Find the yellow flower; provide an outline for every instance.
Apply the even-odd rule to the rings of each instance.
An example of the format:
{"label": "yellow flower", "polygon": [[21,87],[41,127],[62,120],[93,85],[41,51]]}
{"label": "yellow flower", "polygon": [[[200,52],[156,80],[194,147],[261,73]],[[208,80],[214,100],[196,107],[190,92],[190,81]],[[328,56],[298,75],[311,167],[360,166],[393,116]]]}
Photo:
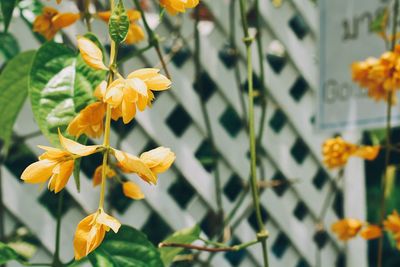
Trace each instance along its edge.
{"label": "yellow flower", "polygon": [[42,14],[36,17],[33,24],[33,31],[41,34],[48,40],[52,39],[59,30],[68,26],[76,22],[80,17],[80,15],[76,13],[59,13],[59,11],[51,7],[43,7]]}
{"label": "yellow flower", "polygon": [[332,225],[332,231],[337,234],[339,239],[345,241],[346,241],[356,236],[361,229],[362,225],[362,222],[358,220],[354,219],[344,219],[337,222]]}
{"label": "yellow flower", "polygon": [[[127,10],[127,14],[130,21],[130,25],[125,41],[126,44],[133,44],[137,43],[141,41],[145,38],[145,35],[143,30],[137,23],[137,22],[141,17],[141,15],[139,11],[130,9],[132,10]],[[111,15],[111,11],[106,11],[102,12],[98,12],[97,14],[99,18],[106,22],[108,22]]]}
{"label": "yellow flower", "polygon": [[82,57],[86,64],[95,69],[102,70],[108,70],[108,68],[104,65],[103,60],[103,54],[100,48],[93,42],[89,39],[85,37],[81,36],[80,35],[77,39],[79,49]]}
{"label": "yellow flower", "polygon": [[79,223],[76,230],[74,240],[73,242],[74,246],[74,250],[75,260],[78,260],[86,256],[98,247],[102,242],[105,236],[105,233],[112,229],[116,233],[117,233],[121,225],[119,221],[111,216],[107,214],[101,209],[99,209],[98,212],[92,214],[86,217],[81,221]]}
{"label": "yellow flower", "polygon": [[[100,166],[97,167],[93,175],[93,180],[92,178],[93,186],[94,187],[100,184],[102,180],[102,172],[103,168],[101,164]],[[107,165],[106,176],[106,177],[111,178],[116,176],[116,174],[114,170],[108,166]]]}
{"label": "yellow flower", "polygon": [[123,183],[123,192],[126,197],[131,198],[137,200],[143,199],[144,198],[144,194],[142,192],[140,188],[136,183],[129,181]]}
{"label": "yellow flower", "polygon": [[397,211],[393,211],[392,214],[388,215],[386,220],[383,222],[384,228],[384,229],[392,234],[394,239],[395,239],[397,245],[397,249],[399,249],[400,251],[400,217]]}
{"label": "yellow flower", "polygon": [[[352,63],[352,79],[362,87],[368,89],[368,95],[376,100],[390,100],[391,105],[396,103],[395,90],[400,89],[400,47],[398,44],[393,51],[389,51],[382,54],[379,59],[373,58],[368,58],[364,61]],[[390,91],[392,94],[392,98],[388,99]]]}
{"label": "yellow flower", "polygon": [[331,169],[339,167],[343,167],[351,156],[355,156],[360,157],[366,160],[374,160],[378,155],[380,150],[380,146],[358,146],[345,141],[340,137],[332,138],[325,141],[322,147],[323,161],[326,166]]}
{"label": "yellow flower", "polygon": [[168,148],[162,147],[158,147],[158,148],[145,152],[140,155],[140,159],[148,166],[155,175],[159,173],[165,172],[166,170],[170,168],[175,159],[175,154]]}
{"label": "yellow flower", "polygon": [[340,167],[344,166],[347,162],[349,157],[355,152],[356,146],[352,144],[345,142],[342,138],[338,137],[336,138],[329,139],[324,142],[322,149],[323,157],[324,164],[329,168],[333,168]]}
{"label": "yellow flower", "polygon": [[360,235],[363,239],[368,240],[379,238],[382,234],[382,230],[379,226],[375,225],[368,225],[368,226],[362,229],[360,233]]}
{"label": "yellow flower", "polygon": [[95,153],[99,146],[85,146],[62,136],[59,131],[59,138],[63,149],[59,149],[45,146],[38,146],[46,151],[40,156],[38,161],[28,166],[21,175],[21,179],[28,183],[42,183],[46,181],[50,178],[48,185],[48,189],[57,193],[63,189],[68,181],[73,171],[74,161],[77,158]]}
{"label": "yellow flower", "polygon": [[185,9],[189,8],[193,8],[197,6],[199,4],[199,0],[160,0],[160,5],[166,9],[171,15],[176,15],[177,13],[181,13],[185,12]]}
{"label": "yellow flower", "polygon": [[114,119],[122,117],[125,124],[129,123],[134,117],[136,113],[136,107],[142,112],[147,106],[151,106],[151,103],[154,98],[154,95],[152,91],[162,91],[170,88],[171,82],[168,78],[161,74],[159,74],[159,69],[149,68],[145,68],[133,72],[128,75],[127,79],[120,78],[111,83],[106,93],[104,98],[107,103],[110,104],[115,111],[113,118]]}
{"label": "yellow flower", "polygon": [[99,138],[103,134],[104,122],[104,118],[106,110],[105,104],[101,102],[96,102],[89,105],[80,111],[80,112],[70,123],[67,130],[70,135],[78,137],[83,134],[93,138]]}

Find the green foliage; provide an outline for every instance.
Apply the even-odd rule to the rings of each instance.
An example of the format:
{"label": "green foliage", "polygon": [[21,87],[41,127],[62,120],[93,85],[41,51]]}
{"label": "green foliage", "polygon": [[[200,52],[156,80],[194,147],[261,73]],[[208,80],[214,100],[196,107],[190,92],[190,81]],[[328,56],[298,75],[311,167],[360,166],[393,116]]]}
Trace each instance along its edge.
{"label": "green foliage", "polygon": [[4,21],[4,32],[7,32],[12,17],[13,11],[17,3],[17,0],[0,0],[1,8],[2,13]]}
{"label": "green foliage", "polygon": [[0,133],[0,138],[4,141],[6,150],[9,145],[11,140],[14,125],[20,110],[24,104],[28,91],[28,80],[30,69],[35,53],[35,51],[27,51],[18,55],[8,62],[0,76],[0,126],[1,124]]}
{"label": "green foliage", "polygon": [[130,23],[129,19],[127,14],[122,0],[119,0],[111,15],[109,22],[109,32],[111,39],[117,43],[118,44],[124,41],[127,35],[129,29]]}
{"label": "green foliage", "polygon": [[53,42],[48,42],[39,49],[34,59],[30,76],[29,92],[33,111],[36,120],[42,132],[50,141],[55,146],[59,145],[57,133],[59,127],[63,132],[69,123],[74,117],[78,111],[88,104],[93,99],[92,94],[93,89],[105,78],[105,71],[96,71],[85,65],[80,56],[77,57],[73,51],[64,45]]}
{"label": "green foliage", "polygon": [[117,234],[116,234],[111,231],[107,234],[105,239],[99,248],[89,255],[88,257],[93,267],[162,267],[164,266],[160,257],[158,250],[154,247],[143,233],[129,226],[123,225],[120,229]]}
{"label": "green foliage", "polygon": [[[162,242],[169,243],[171,243],[190,244],[195,241],[198,240],[201,232],[200,226],[196,225],[194,227],[186,228],[181,230],[174,233]],[[173,261],[174,257],[183,251],[183,248],[165,247],[161,247],[163,248],[159,248],[159,250],[161,254],[161,258],[165,266],[170,266],[170,265]]]}
{"label": "green foliage", "polygon": [[1,242],[0,243],[0,264],[4,264],[10,261],[14,260],[22,263],[24,262],[24,258],[21,256],[14,250],[12,248]]}
{"label": "green foliage", "polygon": [[378,129],[374,130],[368,131],[368,133],[373,145],[379,145],[383,143],[386,139],[386,129]]}
{"label": "green foliage", "polygon": [[12,58],[17,55],[20,51],[19,45],[17,41],[13,35],[9,33],[0,33],[0,53],[5,60],[8,60]]}

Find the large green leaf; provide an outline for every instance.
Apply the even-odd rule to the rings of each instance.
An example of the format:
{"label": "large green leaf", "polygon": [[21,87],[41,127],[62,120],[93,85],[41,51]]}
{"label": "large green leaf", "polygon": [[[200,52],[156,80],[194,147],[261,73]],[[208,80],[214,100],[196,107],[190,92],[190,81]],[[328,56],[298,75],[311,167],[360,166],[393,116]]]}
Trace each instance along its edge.
{"label": "large green leaf", "polygon": [[127,35],[129,29],[130,23],[130,22],[128,17],[122,0],[119,0],[117,4],[114,9],[109,21],[109,32],[111,39],[117,43],[118,44],[124,41]]}
{"label": "large green leaf", "polygon": [[[194,227],[186,228],[181,230],[174,233],[165,240],[163,242],[167,243],[171,243],[190,244],[195,241],[198,240],[201,232],[200,226],[196,225]],[[160,250],[162,260],[165,266],[170,266],[170,265],[173,261],[174,257],[183,251],[183,248],[166,247],[162,247],[158,249]]]}
{"label": "large green leaf", "polygon": [[10,247],[5,244],[0,242],[0,264],[4,264],[10,261],[15,260],[21,262],[21,263],[24,262],[24,258],[21,256],[14,250]]}
{"label": "large green leaf", "polygon": [[0,0],[2,13],[3,14],[4,22],[4,31],[7,32],[12,16],[13,11],[17,3],[17,0]]}
{"label": "large green leaf", "polygon": [[19,113],[25,101],[28,91],[28,78],[35,51],[27,51],[18,55],[8,62],[0,76],[0,126],[0,139],[3,140],[6,150],[10,142],[12,136],[13,127]]}
{"label": "large green leaf", "polygon": [[30,78],[29,91],[34,115],[40,129],[53,145],[58,146],[58,141],[57,132],[59,127],[63,131],[79,110],[83,108],[93,100],[92,91],[105,77],[105,71],[96,71],[86,66],[79,56],[77,57],[73,51],[64,45],[52,42],[48,42],[39,49],[35,56],[30,74]]}
{"label": "large green leaf", "polygon": [[20,50],[19,45],[17,41],[13,35],[9,33],[0,33],[0,53],[5,60],[8,60],[12,58],[19,53]]}
{"label": "large green leaf", "polygon": [[123,225],[117,234],[116,234],[111,231],[107,234],[105,239],[99,248],[89,255],[89,259],[93,267],[164,267],[158,251],[143,233],[129,226]]}

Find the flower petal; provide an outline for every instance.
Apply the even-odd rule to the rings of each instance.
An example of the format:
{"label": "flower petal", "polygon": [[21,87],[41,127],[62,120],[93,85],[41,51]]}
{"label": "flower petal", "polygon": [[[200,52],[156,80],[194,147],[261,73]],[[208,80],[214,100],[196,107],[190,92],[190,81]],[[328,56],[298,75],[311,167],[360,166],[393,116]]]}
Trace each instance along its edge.
{"label": "flower petal", "polygon": [[60,166],[60,171],[57,178],[55,183],[54,192],[57,193],[61,191],[65,186],[67,183],[69,179],[72,174],[74,167],[74,160],[70,160],[59,164],[61,165]]}
{"label": "flower petal", "polygon": [[147,182],[152,184],[156,184],[157,182],[157,178],[144,162],[137,157],[125,152],[117,150],[114,150],[114,154],[119,163],[122,165],[124,171],[130,173],[137,173],[141,178]]}
{"label": "flower petal", "polygon": [[123,183],[123,192],[126,197],[131,198],[137,200],[143,199],[144,198],[144,194],[142,192],[140,188],[136,183],[129,181]]}
{"label": "flower petal", "polygon": [[69,153],[81,156],[86,156],[94,153],[97,151],[96,150],[101,146],[97,145],[86,146],[72,140],[64,137],[59,130],[58,134],[60,142],[64,149],[68,151]]}
{"label": "flower petal", "polygon": [[57,165],[57,162],[52,160],[44,159],[31,164],[24,171],[21,176],[21,179],[25,181],[27,183],[42,183],[46,181],[52,175],[54,167]]}
{"label": "flower petal", "polygon": [[108,69],[104,64],[103,61],[103,55],[101,50],[97,45],[87,38],[81,36],[79,37],[78,38],[78,47],[80,51],[82,57],[86,64],[95,69],[109,70]]}
{"label": "flower petal", "polygon": [[145,152],[140,155],[140,159],[154,172],[157,173],[161,173],[165,171],[171,166],[174,161],[176,157],[174,153],[168,148],[162,147],[158,147],[158,148]]}
{"label": "flower petal", "polygon": [[130,73],[127,77],[128,79],[137,78],[138,78],[145,81],[146,80],[153,77],[159,73],[160,71],[159,69],[155,68],[144,68],[140,69]]}
{"label": "flower petal", "polygon": [[80,19],[80,14],[78,13],[60,13],[53,17],[52,20],[53,26],[57,29],[59,29],[64,28],[73,24],[78,20]]}
{"label": "flower petal", "polygon": [[104,225],[112,229],[116,234],[121,226],[121,223],[115,218],[107,214],[103,211],[101,210],[96,219],[96,223]]}
{"label": "flower petal", "polygon": [[73,242],[74,247],[74,251],[75,259],[78,260],[86,256],[96,248],[100,245],[103,240],[105,235],[105,231],[103,227],[97,227],[93,223],[95,219],[98,214],[94,213],[86,217],[78,223]]}
{"label": "flower petal", "polygon": [[368,240],[379,238],[382,234],[382,230],[379,226],[375,225],[370,225],[361,230],[360,235],[363,239]]}

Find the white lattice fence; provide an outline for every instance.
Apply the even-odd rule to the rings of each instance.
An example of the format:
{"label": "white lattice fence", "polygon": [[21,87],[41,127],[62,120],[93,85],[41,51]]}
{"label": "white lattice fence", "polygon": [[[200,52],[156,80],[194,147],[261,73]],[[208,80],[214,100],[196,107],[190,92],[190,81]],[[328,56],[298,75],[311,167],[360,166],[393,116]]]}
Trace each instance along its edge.
{"label": "white lattice fence", "polygon": [[[234,71],[221,55],[229,37],[229,1],[220,0],[216,1],[204,0],[213,12],[215,23],[204,22],[201,38],[201,64],[204,71],[202,76],[205,93],[201,97],[193,85],[194,76],[193,47],[193,22],[188,15],[181,17],[179,41],[182,46],[171,58],[169,66],[173,79],[173,89],[158,95],[152,109],[137,115],[136,123],[129,125],[129,130],[121,130],[116,123],[111,136],[115,146],[120,135],[124,135],[120,148],[137,153],[157,145],[170,146],[177,156],[176,162],[171,170],[161,176],[159,184],[156,188],[141,184],[147,199],[139,202],[125,199],[119,187],[109,189],[110,209],[123,222],[144,230],[153,241],[157,242],[173,231],[199,222],[205,235],[210,235],[216,208],[215,187],[213,169],[199,159],[209,154],[209,141],[200,105],[200,99],[204,100],[210,116],[220,158],[218,166],[221,176],[223,192],[223,206],[226,214],[233,208],[249,175],[248,150],[248,138],[241,122],[242,113]],[[286,1],[280,9],[275,9],[269,0],[261,0],[262,30],[266,84],[268,88],[268,101],[265,133],[262,139],[263,152],[261,162],[265,171],[263,179],[283,181],[297,179],[296,183],[262,191],[261,199],[263,218],[270,233],[269,244],[271,266],[294,267],[315,266],[316,255],[319,246],[325,267],[343,265],[343,246],[330,234],[315,238],[315,225],[330,184],[330,177],[321,164],[320,145],[327,135],[316,133],[313,129],[315,98],[318,82],[317,48],[316,39],[318,35],[317,9],[309,0],[298,0]],[[13,215],[8,222],[9,228],[16,222],[24,224],[43,241],[40,259],[46,259],[53,249],[55,221],[50,212],[55,210],[54,195],[18,181],[18,176],[27,164],[34,160],[34,154],[41,153],[35,145],[47,143],[43,136],[28,139],[26,145],[20,143],[15,146],[3,170],[6,209]],[[98,189],[92,189],[90,178],[99,161],[95,158],[82,164],[82,191],[79,195],[71,181],[67,188],[68,194],[62,229],[63,259],[68,261],[72,256],[72,235],[78,221],[87,213],[94,211],[97,207]],[[239,220],[233,235],[236,242],[244,242],[254,239],[255,222],[250,195],[245,197],[244,202],[232,221]],[[212,266],[239,266],[243,267],[260,266],[262,257],[258,246],[247,249],[249,253],[219,254],[212,260]],[[19,117],[15,130],[19,136],[37,131],[28,103]],[[126,62],[122,68],[126,71],[146,66],[156,66],[159,61],[155,52],[150,50],[141,57]],[[38,47],[29,31],[19,18],[15,18],[11,30],[19,32],[20,43],[23,49]],[[343,207],[342,194],[338,191],[324,219],[327,225],[338,218]],[[246,83],[240,27],[239,14],[236,14],[236,41],[241,54],[239,65],[242,75],[240,82],[242,86]],[[164,18],[165,22],[157,26],[159,36],[171,37],[177,18]],[[286,56],[279,59],[279,65],[270,57],[272,44],[278,42],[285,48]],[[66,29],[67,34],[74,40],[76,34],[84,32],[82,24]],[[104,24],[95,23],[94,28],[105,41]],[[32,149],[32,159],[19,157],[20,150]],[[63,9],[73,9],[73,3],[63,2]],[[170,52],[172,43],[165,42],[166,53]],[[258,64],[254,63],[255,75],[259,74]],[[258,57],[254,48],[253,61],[257,63]],[[261,107],[257,105],[258,122]]]}

